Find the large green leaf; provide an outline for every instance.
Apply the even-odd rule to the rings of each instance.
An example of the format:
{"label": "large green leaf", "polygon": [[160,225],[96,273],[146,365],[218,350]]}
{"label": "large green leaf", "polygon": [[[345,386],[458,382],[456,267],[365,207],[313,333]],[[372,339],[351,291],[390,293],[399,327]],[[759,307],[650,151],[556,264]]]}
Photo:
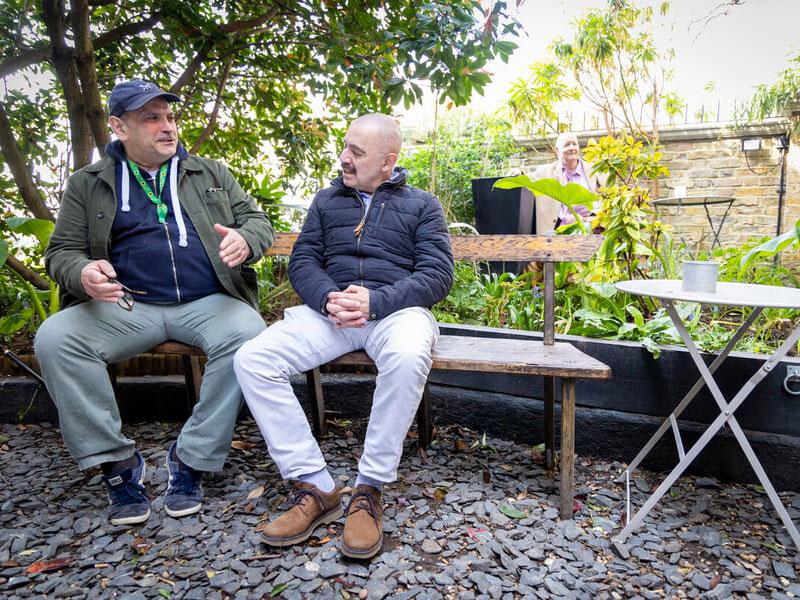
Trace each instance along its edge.
{"label": "large green leaf", "polygon": [[23,217],[13,217],[6,220],[7,227],[12,231],[23,234],[36,236],[42,249],[46,247],[50,237],[54,229],[54,224],[51,220]]}
{"label": "large green leaf", "polygon": [[6,261],[9,254],[9,249],[8,245],[4,240],[0,239],[0,266],[2,266]]}
{"label": "large green leaf", "polygon": [[533,193],[548,196],[568,206],[578,205],[591,206],[599,199],[597,195],[578,184],[570,183],[564,185],[552,178],[547,178],[532,180],[525,175],[499,179],[493,186],[502,189],[511,189],[521,187],[528,189]]}
{"label": "large green leaf", "polygon": [[757,258],[774,256],[790,245],[800,245],[800,219],[795,224],[793,228],[753,248],[741,258],[738,276],[741,277],[748,268]]}

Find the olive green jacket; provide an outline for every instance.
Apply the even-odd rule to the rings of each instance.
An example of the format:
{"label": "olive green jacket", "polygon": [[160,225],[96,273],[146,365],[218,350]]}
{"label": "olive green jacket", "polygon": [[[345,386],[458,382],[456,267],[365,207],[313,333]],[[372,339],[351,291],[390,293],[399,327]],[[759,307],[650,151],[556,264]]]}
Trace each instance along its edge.
{"label": "olive green jacket", "polygon": [[[227,168],[217,161],[190,155],[179,163],[178,194],[182,210],[193,224],[222,287],[232,296],[258,308],[257,282],[254,270],[246,265],[228,268],[219,257],[220,236],[212,229],[215,222],[235,229],[244,237],[253,253],[245,264],[257,262],[273,242],[274,232],[267,217],[234,179]],[[62,200],[55,228],[45,254],[45,266],[49,275],[61,286],[63,307],[89,298],[80,281],[82,269],[91,261],[109,258],[112,228],[118,205],[115,182],[116,160],[108,156],[78,171],[69,178]]]}

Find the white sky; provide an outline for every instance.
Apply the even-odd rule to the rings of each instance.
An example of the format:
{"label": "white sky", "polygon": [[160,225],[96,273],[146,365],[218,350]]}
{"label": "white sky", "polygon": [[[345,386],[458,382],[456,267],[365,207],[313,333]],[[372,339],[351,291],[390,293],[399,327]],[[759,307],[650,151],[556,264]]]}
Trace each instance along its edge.
{"label": "white sky", "polygon": [[[788,66],[787,54],[800,47],[796,34],[800,16],[800,0],[746,0],[743,5],[730,8],[728,13],[709,21],[703,30],[704,18],[708,13],[729,0],[672,0],[670,10],[666,17],[654,17],[660,40],[676,50],[672,66],[674,74],[671,88],[688,101],[690,117],[702,105],[716,113],[719,100],[722,121],[730,114],[735,100],[740,103],[751,96],[757,84],[774,82],[779,72]],[[520,47],[506,64],[499,61],[489,67],[494,77],[484,97],[476,96],[472,104],[488,111],[494,110],[504,103],[508,88],[516,78],[527,74],[527,68],[532,62],[548,58],[547,48],[558,37],[571,38],[575,29],[569,24],[588,10],[607,6],[606,0],[525,0],[519,9],[518,18],[527,31],[516,41]],[[418,126],[432,121],[433,102],[426,102],[425,106],[411,110],[407,117]],[[707,82],[715,82],[715,90],[708,92],[703,88]],[[584,111],[576,111],[576,121]],[[651,0],[656,7],[660,0]]]}

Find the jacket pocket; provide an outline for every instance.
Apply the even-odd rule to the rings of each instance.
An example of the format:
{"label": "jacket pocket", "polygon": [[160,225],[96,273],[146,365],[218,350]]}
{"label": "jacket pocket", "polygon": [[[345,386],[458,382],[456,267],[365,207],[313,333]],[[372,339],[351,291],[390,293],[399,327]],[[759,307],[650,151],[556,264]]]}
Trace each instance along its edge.
{"label": "jacket pocket", "polygon": [[373,208],[373,210],[377,209],[378,214],[374,222],[374,231],[376,235],[379,233],[381,225],[385,212],[385,201],[381,201],[378,205]]}
{"label": "jacket pocket", "polygon": [[227,192],[219,188],[208,188],[204,195],[205,204],[209,214],[212,223],[218,223],[230,227],[235,226],[235,221],[231,209],[229,197]]}

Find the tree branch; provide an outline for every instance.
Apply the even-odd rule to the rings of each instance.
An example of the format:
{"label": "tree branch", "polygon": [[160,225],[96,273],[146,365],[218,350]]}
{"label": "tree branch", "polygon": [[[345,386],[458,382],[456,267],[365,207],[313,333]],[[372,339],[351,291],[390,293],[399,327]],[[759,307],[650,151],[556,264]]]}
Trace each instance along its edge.
{"label": "tree branch", "polygon": [[206,38],[200,48],[184,71],[170,88],[169,91],[177,95],[183,87],[192,80],[197,71],[202,65],[208,57],[213,45],[211,38]]}
{"label": "tree branch", "polygon": [[280,14],[280,9],[277,7],[273,7],[272,9],[260,16],[248,19],[223,24],[219,26],[219,31],[222,33],[238,33],[256,28],[273,19]]}
{"label": "tree branch", "polygon": [[48,31],[52,53],[52,60],[65,97],[70,127],[70,134],[73,157],[73,169],[77,170],[89,164],[91,156],[91,137],[87,121],[85,117],[84,102],[78,82],[77,70],[73,60],[71,50],[67,47],[65,35],[64,0],[43,0],[42,7],[42,15]]}
{"label": "tree branch", "polygon": [[36,288],[42,290],[50,290],[50,283],[44,278],[14,257],[10,255],[6,259],[6,265],[15,272],[30,283]]}
{"label": "tree branch", "polygon": [[[192,60],[184,71],[170,88],[169,92],[177,94],[193,79],[198,70],[207,59],[215,44],[212,37],[208,36],[204,41]],[[270,21],[280,14],[280,8],[273,8],[266,13],[258,17],[229,23],[221,24],[218,28],[218,32],[225,34],[249,32],[253,29],[259,27],[265,23]]]}
{"label": "tree branch", "polygon": [[89,25],[89,11],[88,0],[72,0],[72,10],[71,15],[75,49],[74,53],[84,104],[85,117],[90,129],[100,156],[105,156],[105,148],[109,141],[109,137],[104,109],[100,97]]}
{"label": "tree branch", "polygon": [[228,80],[233,61],[233,56],[230,56],[221,75],[217,94],[214,105],[208,123],[192,145],[189,151],[192,154],[197,153],[201,146],[214,130],[222,102],[224,90]]}
{"label": "tree branch", "polygon": [[17,145],[4,105],[0,101],[0,148],[24,203],[35,217],[55,221],[54,217],[46,205],[30,174],[26,168],[24,159]]}
{"label": "tree branch", "polygon": [[[8,76],[19,70],[34,64],[47,60],[51,53],[50,44],[42,44],[26,50],[0,64],[0,78]],[[160,21],[160,15],[155,14],[143,20],[123,25],[99,36],[93,40],[93,49],[99,49],[126,37],[147,31]]]}

